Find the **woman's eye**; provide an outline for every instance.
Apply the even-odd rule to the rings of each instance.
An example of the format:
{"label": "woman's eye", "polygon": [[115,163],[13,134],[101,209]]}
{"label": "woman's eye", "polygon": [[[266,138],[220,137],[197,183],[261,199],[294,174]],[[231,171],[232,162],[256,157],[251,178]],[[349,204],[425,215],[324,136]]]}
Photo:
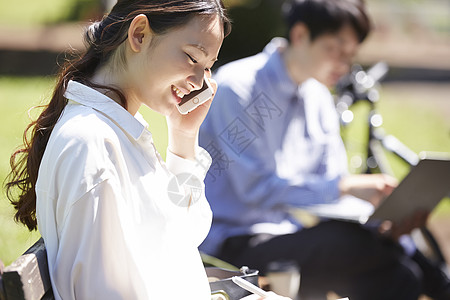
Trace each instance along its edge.
{"label": "woman's eye", "polygon": [[[185,53],[189,59],[192,63],[196,64],[199,62],[192,57],[192,56],[187,53]],[[205,72],[211,72],[211,68],[207,67],[203,70],[205,70]]]}
{"label": "woman's eye", "polygon": [[198,63],[197,62],[193,57],[186,53],[186,54],[190,60],[194,63]]}

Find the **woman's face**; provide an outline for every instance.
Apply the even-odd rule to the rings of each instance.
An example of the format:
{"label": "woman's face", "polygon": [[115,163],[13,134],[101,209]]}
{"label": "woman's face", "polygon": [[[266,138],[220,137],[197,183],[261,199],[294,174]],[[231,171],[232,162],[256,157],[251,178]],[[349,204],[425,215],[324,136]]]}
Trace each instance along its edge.
{"label": "woman's face", "polygon": [[202,87],[204,75],[208,73],[216,60],[223,40],[223,32],[222,25],[218,16],[194,16],[186,25],[173,29],[162,35],[158,36],[152,35],[151,41],[143,47],[143,51],[135,54],[128,61],[128,68],[125,92],[128,102],[128,109],[133,115],[142,104],[164,115],[170,115],[183,96]]}

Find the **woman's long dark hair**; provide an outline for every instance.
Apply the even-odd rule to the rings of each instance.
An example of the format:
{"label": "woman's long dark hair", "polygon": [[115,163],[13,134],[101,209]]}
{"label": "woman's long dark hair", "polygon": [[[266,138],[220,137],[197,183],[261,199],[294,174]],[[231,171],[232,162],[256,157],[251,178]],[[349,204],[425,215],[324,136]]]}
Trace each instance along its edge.
{"label": "woman's long dark hair", "polygon": [[7,197],[16,209],[15,220],[20,222],[27,226],[30,231],[37,229],[36,210],[36,197],[35,188],[40,164],[51,133],[68,101],[64,96],[69,81],[74,80],[95,88],[109,89],[120,97],[122,106],[126,107],[126,99],[120,91],[112,87],[99,86],[90,81],[96,70],[111,58],[119,47],[127,38],[127,33],[130,23],[137,15],[142,14],[147,16],[151,29],[155,34],[160,35],[178,26],[184,25],[193,17],[197,15],[217,15],[222,20],[224,36],[228,35],[231,29],[231,24],[227,16],[221,0],[119,0],[109,13],[102,20],[91,25],[86,32],[85,39],[87,48],[84,54],[66,63],[61,69],[56,86],[50,101],[36,120],[28,125],[23,136],[23,147],[13,153],[10,160],[11,169],[5,185]]}

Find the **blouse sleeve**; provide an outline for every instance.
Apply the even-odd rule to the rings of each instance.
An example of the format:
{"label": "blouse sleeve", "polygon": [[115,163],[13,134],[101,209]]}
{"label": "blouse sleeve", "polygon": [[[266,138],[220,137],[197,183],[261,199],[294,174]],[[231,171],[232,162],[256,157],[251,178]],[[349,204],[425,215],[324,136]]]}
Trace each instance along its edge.
{"label": "blouse sleeve", "polygon": [[212,159],[208,152],[201,147],[197,147],[196,151],[195,160],[184,159],[172,153],[168,148],[166,154],[166,161],[168,169],[175,175],[185,173],[190,173],[194,175],[199,179],[203,181],[211,165]]}
{"label": "blouse sleeve", "polygon": [[123,223],[123,218],[120,214],[120,193],[116,190],[118,185],[110,180],[106,180],[97,185],[71,206],[60,235],[59,247],[55,263],[53,275],[53,282],[59,295],[63,299],[144,299],[148,298],[143,280],[137,267],[137,261],[130,252],[130,242],[125,235]]}

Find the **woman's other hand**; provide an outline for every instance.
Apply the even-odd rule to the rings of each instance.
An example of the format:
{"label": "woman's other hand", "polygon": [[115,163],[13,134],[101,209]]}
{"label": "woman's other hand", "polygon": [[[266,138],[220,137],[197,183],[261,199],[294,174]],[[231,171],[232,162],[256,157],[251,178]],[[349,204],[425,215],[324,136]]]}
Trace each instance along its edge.
{"label": "woman's other hand", "polygon": [[286,297],[278,295],[273,292],[266,292],[270,295],[267,297],[262,297],[258,295],[254,294],[250,295],[240,299],[241,300],[291,300],[291,298]]}

